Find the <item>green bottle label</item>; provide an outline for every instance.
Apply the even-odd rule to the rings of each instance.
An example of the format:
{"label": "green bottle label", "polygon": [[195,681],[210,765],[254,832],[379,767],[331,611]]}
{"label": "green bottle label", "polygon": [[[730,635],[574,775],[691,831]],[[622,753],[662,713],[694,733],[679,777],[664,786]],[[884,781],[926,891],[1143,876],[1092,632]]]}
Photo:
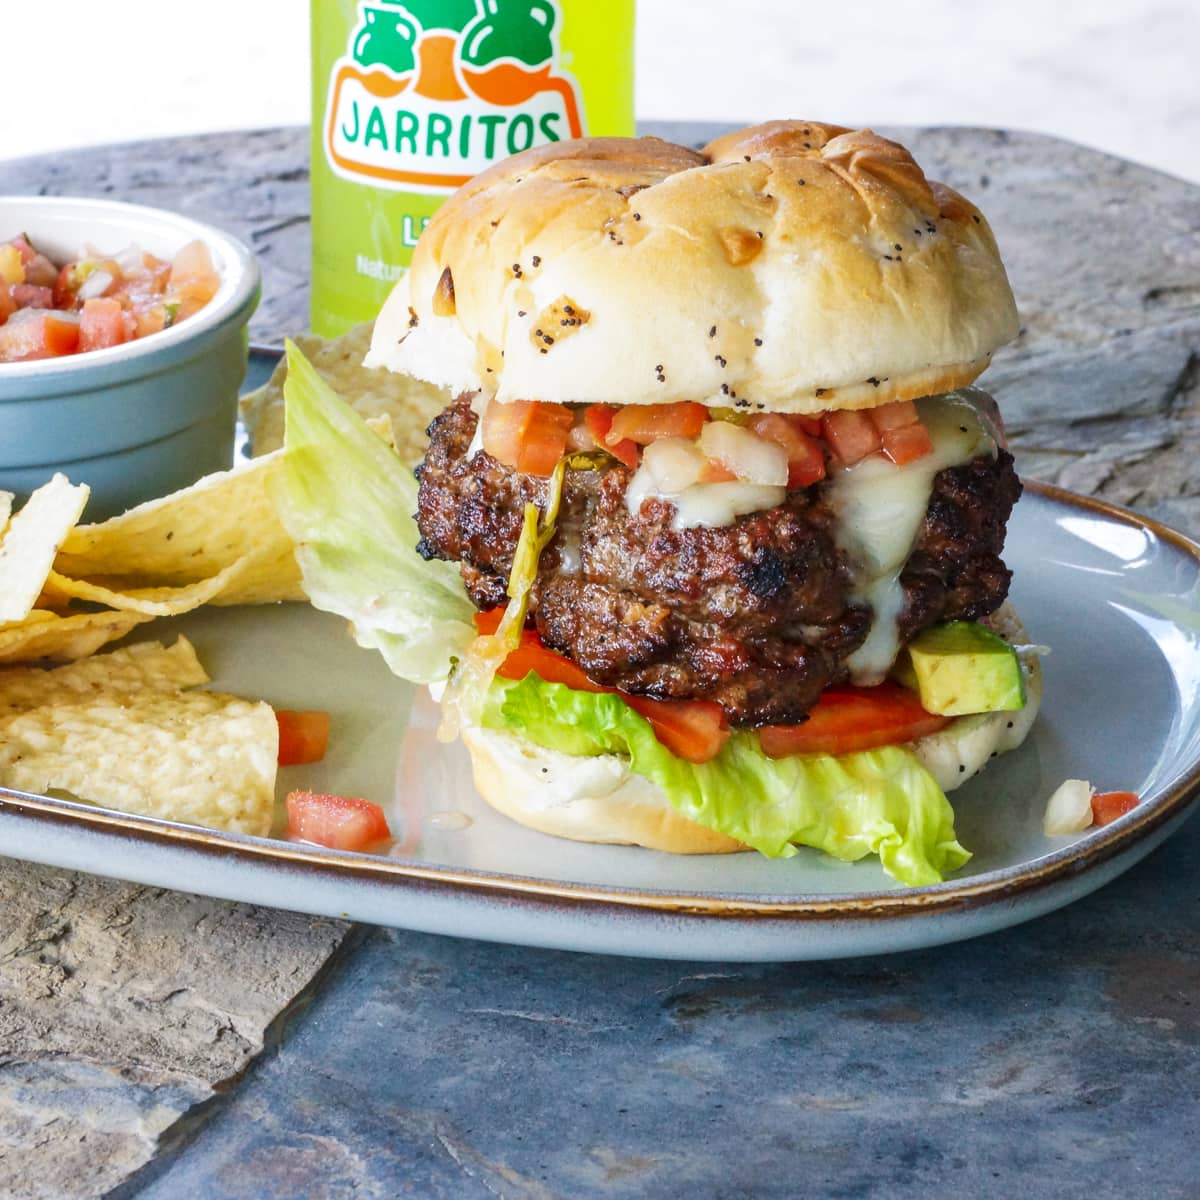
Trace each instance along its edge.
{"label": "green bottle label", "polygon": [[539,145],[592,134],[627,135],[633,132],[632,46],[633,0],[388,0],[313,0],[312,321],[314,331],[332,336],[373,317],[410,260],[417,237],[442,200],[468,179],[508,155]]}

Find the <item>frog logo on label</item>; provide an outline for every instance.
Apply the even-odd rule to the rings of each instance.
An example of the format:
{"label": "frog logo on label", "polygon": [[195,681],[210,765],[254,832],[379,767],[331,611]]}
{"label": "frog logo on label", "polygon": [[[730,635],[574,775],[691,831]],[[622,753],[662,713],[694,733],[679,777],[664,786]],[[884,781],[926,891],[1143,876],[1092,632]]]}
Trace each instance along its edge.
{"label": "frog logo on label", "polygon": [[323,138],[325,153],[333,172],[347,179],[399,190],[423,192],[449,192],[497,160],[535,145],[583,136],[584,125],[577,81],[558,66],[557,39],[562,17],[557,0],[406,0],[402,3],[363,1],[344,54],[332,67],[327,95]]}

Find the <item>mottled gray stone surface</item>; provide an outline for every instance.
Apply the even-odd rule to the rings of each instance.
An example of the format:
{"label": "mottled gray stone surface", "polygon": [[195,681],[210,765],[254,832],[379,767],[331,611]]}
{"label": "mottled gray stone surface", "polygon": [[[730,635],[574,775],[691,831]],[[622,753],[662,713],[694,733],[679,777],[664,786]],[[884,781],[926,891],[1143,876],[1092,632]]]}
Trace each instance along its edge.
{"label": "mottled gray stone surface", "polygon": [[271,1038],[275,1023],[312,981],[351,931],[345,923],[233,904],[0,859],[0,1135],[0,1197],[100,1197],[150,1160],[161,1144],[168,1144],[182,1116],[232,1084]]}
{"label": "mottled gray stone surface", "polygon": [[[1195,821],[1126,877],[1059,915],[973,943],[888,959],[790,967],[697,967],[595,958],[375,931],[274,1051],[232,1087],[271,1036],[272,1022],[347,935],[344,926],[0,862],[0,1196],[120,1196],[291,1197],[892,1196],[1194,1197],[1200,1164],[1193,1128],[1200,1094],[1200,827]],[[900,132],[928,170],[976,198],[995,226],[1022,312],[1023,334],[985,377],[1004,405],[1023,473],[1125,503],[1200,535],[1200,189],[1077,146],[1034,135],[936,128]],[[237,232],[260,255],[265,289],[251,338],[270,345],[307,322],[307,131],[299,129],[185,139],[0,163],[0,191],[110,195],[187,212]],[[715,131],[691,126],[657,131],[699,142]]]}

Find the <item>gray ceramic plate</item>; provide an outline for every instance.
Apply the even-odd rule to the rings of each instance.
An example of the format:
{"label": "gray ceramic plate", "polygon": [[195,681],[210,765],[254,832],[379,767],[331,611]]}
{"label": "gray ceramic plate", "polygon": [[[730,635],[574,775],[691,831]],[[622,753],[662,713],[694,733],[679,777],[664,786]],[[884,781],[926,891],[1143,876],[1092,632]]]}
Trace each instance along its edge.
{"label": "gray ceramic plate", "polygon": [[[1088,894],[1137,862],[1181,824],[1200,785],[1200,547],[1168,530],[1127,513],[1055,490],[1030,487],[1013,518],[1006,557],[1016,573],[1013,598],[1033,638],[1048,645],[1044,710],[1029,741],[954,794],[960,838],[976,855],[952,881],[928,888],[899,889],[872,863],[840,864],[809,851],[776,863],[754,855],[675,857],[635,848],[569,844],[516,826],[481,805],[460,748],[436,743],[429,702],[389,675],[380,659],[351,645],[340,621],[301,607],[207,611],[149,627],[152,638],[186,631],[221,688],[293,708],[328,708],[334,716],[331,754],[323,765],[281,771],[280,792],[301,785],[380,799],[404,842],[388,857],[345,854],[274,840],[245,838],[132,817],[69,802],[0,792],[0,843],[5,853],[55,865],[222,897],[426,931],[577,950],[710,960],[814,959],[902,950],[975,936],[1035,917]],[[1067,777],[1086,778],[1100,789],[1136,790],[1143,802],[1119,821],[1071,839],[1048,839],[1040,831],[1046,798]]]}

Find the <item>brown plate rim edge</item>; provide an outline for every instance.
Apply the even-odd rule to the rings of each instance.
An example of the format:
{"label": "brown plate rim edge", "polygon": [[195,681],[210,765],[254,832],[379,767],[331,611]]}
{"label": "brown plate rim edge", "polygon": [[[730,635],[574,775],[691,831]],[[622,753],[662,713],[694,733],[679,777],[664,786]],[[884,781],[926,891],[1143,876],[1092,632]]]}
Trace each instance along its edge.
{"label": "brown plate rim edge", "polygon": [[[1176,785],[1144,812],[1134,811],[1113,824],[1109,831],[1063,848],[1032,864],[1006,867],[974,878],[903,890],[777,900],[752,900],[744,897],[629,890],[499,874],[490,874],[328,850],[278,840],[249,838],[0,788],[0,810],[10,808],[45,823],[86,827],[94,832],[200,851],[206,854],[377,884],[418,885],[497,898],[623,911],[639,910],[671,915],[802,920],[877,920],[881,918],[935,914],[976,907],[1052,885],[1112,859],[1182,813],[1200,791],[1200,759]],[[1093,497],[1083,496],[1050,484],[1026,480],[1025,489],[1046,499],[1144,529],[1200,564],[1200,544],[1157,520]]]}

